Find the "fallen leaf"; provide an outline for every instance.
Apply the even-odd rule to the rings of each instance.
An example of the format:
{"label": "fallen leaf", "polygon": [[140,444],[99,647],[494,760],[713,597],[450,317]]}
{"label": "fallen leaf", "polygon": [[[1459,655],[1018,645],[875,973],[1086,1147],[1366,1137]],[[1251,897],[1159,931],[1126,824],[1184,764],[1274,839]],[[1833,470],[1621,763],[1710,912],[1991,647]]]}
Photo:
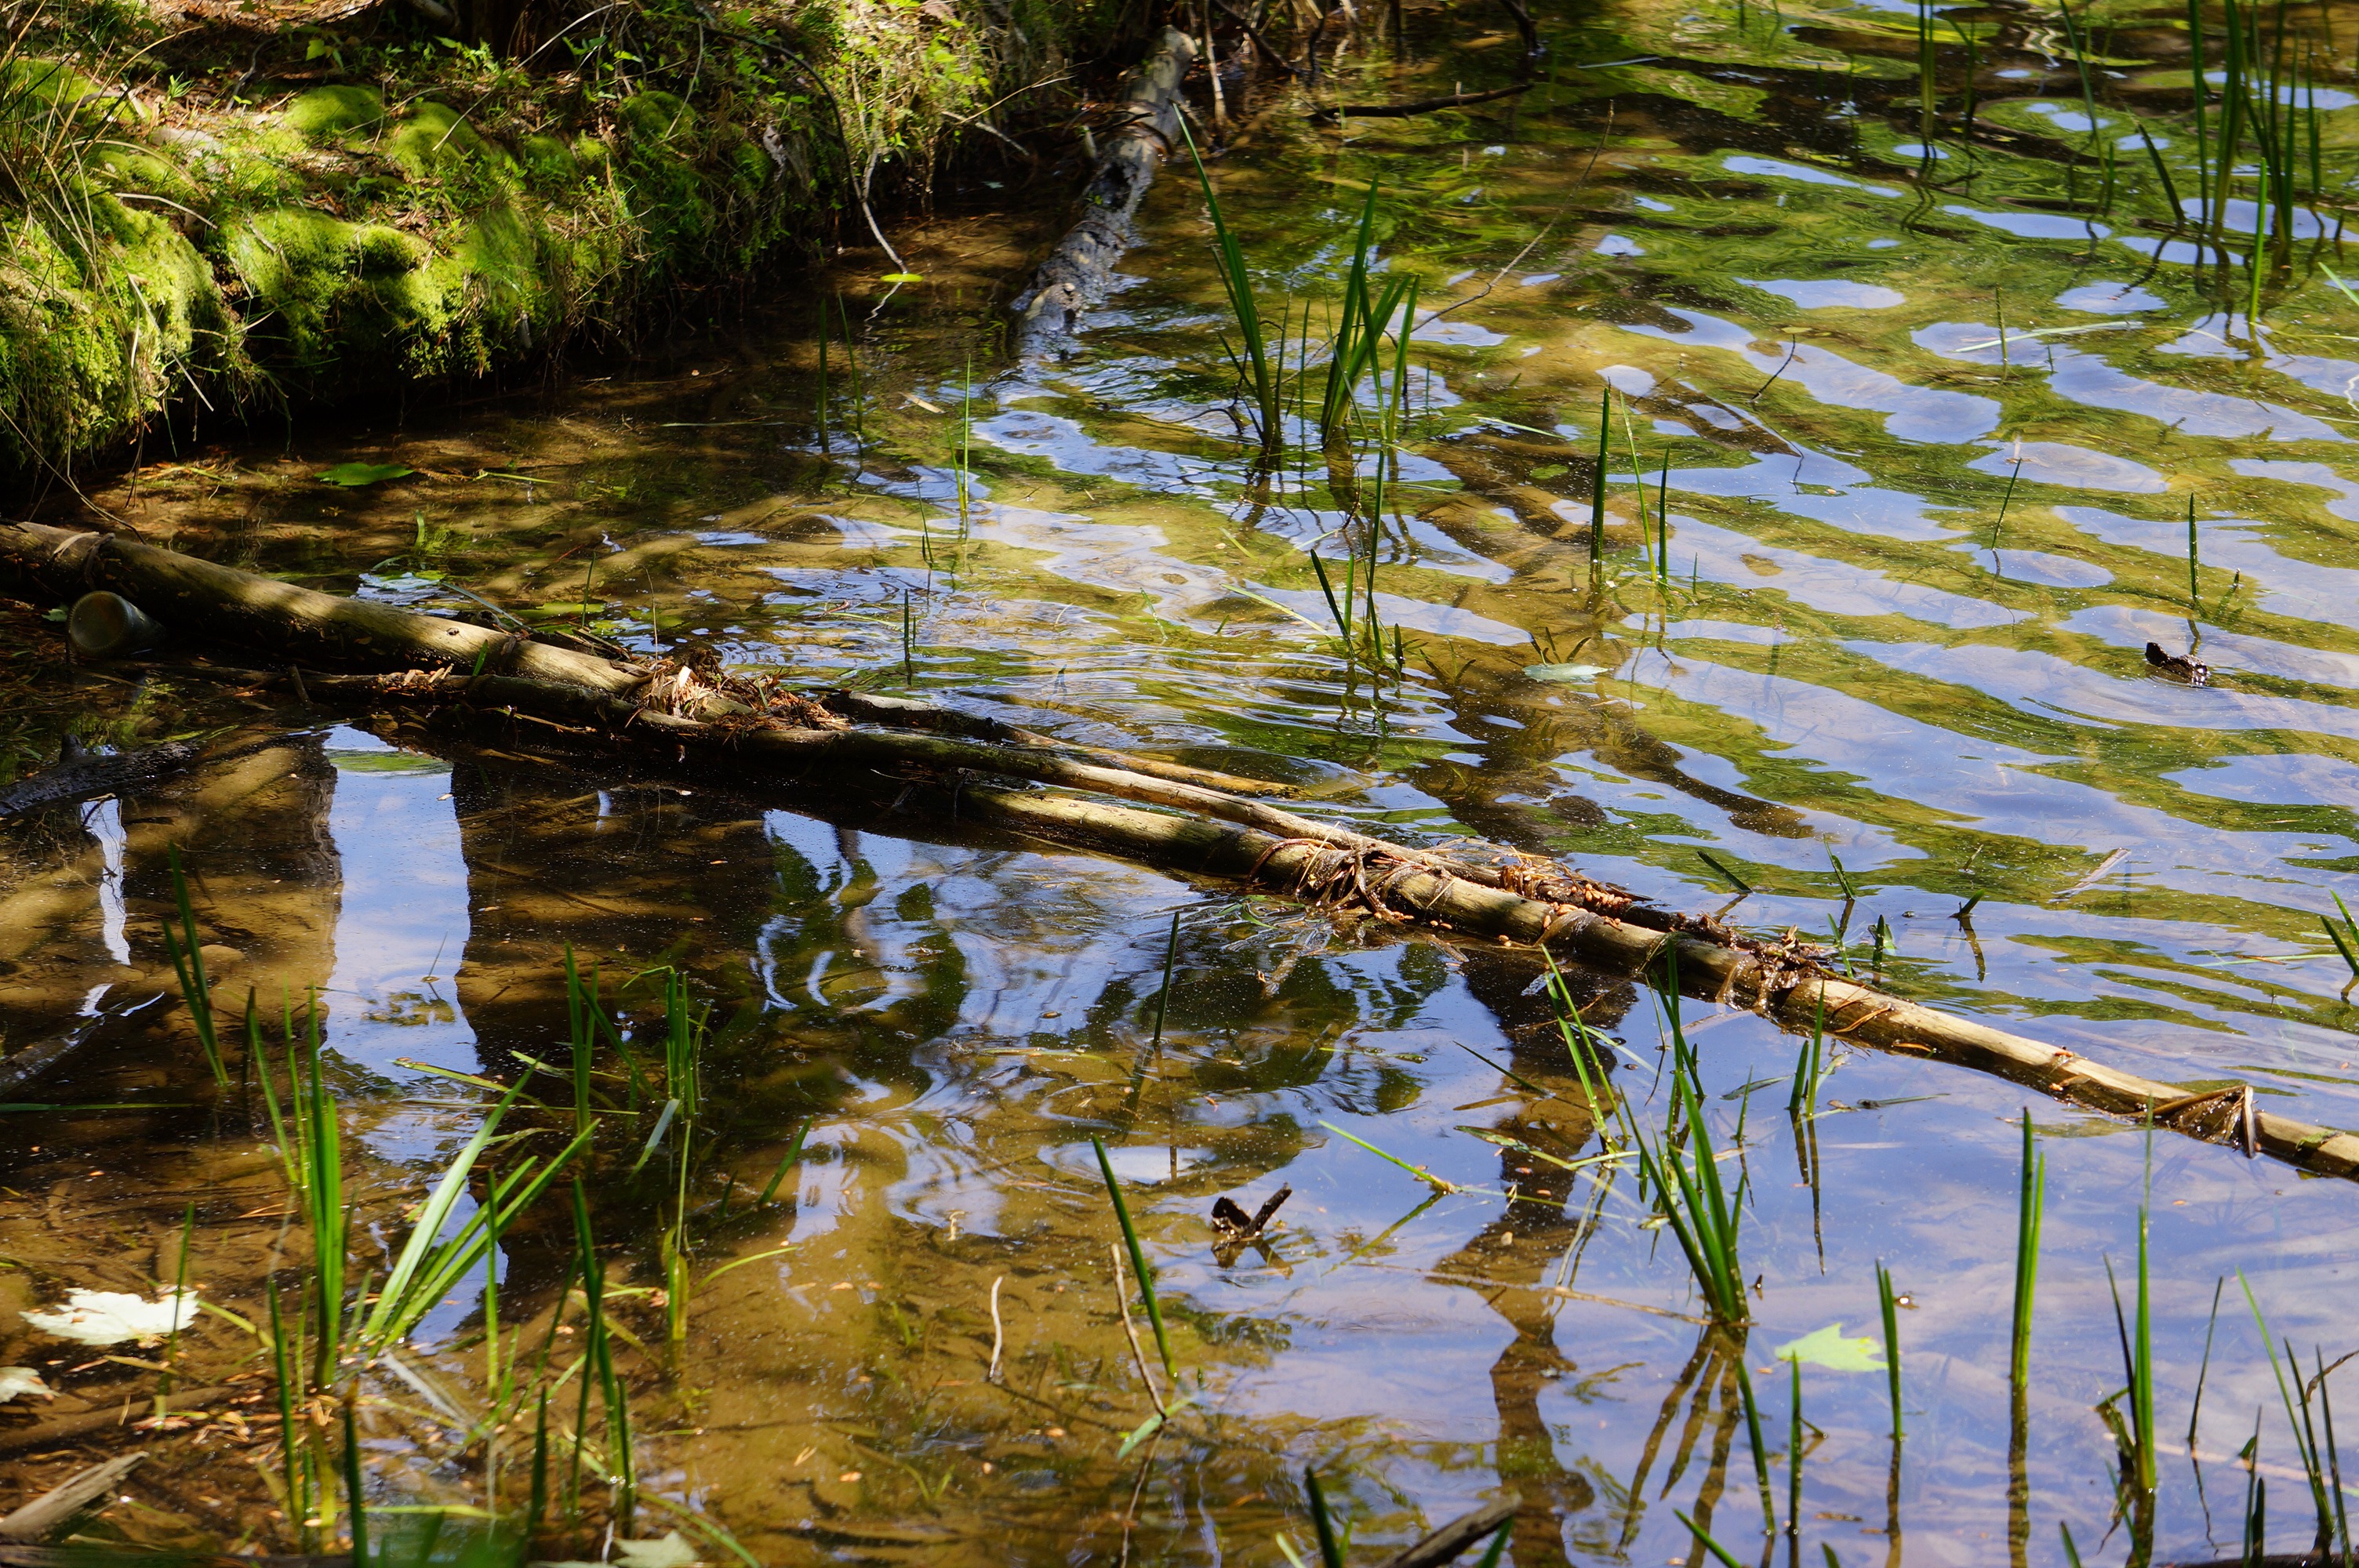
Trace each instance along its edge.
{"label": "fallen leaf", "polygon": [[354,461],[337,465],[322,471],[315,476],[320,481],[348,488],[360,488],[386,481],[412,475],[416,470],[405,466],[373,464]]}
{"label": "fallen leaf", "polygon": [[19,1367],[0,1367],[0,1403],[7,1402],[20,1396],[31,1396],[45,1399],[55,1399],[55,1392],[47,1386],[36,1369]]}
{"label": "fallen leaf", "polygon": [[1842,1323],[1833,1323],[1775,1349],[1775,1357],[1845,1372],[1886,1370],[1886,1367],[1875,1340],[1865,1336],[1845,1337],[1841,1335]]}
{"label": "fallen leaf", "polygon": [[130,1292],[97,1292],[78,1289],[70,1291],[63,1309],[52,1312],[23,1312],[21,1317],[35,1328],[60,1338],[92,1346],[111,1345],[131,1340],[160,1339],[192,1323],[198,1313],[196,1291],[166,1292],[151,1303]]}
{"label": "fallen leaf", "polygon": [[700,1561],[693,1547],[689,1544],[679,1531],[676,1530],[660,1538],[639,1541],[618,1541],[615,1545],[616,1560],[626,1568],[691,1568]]}
{"label": "fallen leaf", "polygon": [[1571,684],[1585,683],[1606,672],[1606,666],[1582,664],[1550,663],[1526,666],[1523,673],[1537,680]]}

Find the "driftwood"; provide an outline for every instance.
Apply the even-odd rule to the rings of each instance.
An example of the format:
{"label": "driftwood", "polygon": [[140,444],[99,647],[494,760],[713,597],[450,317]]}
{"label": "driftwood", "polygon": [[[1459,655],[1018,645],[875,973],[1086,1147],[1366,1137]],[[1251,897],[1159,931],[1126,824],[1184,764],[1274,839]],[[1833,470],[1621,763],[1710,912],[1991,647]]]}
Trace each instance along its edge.
{"label": "driftwood", "polygon": [[1197,56],[1194,43],[1179,29],[1169,29],[1125,83],[1117,125],[1106,135],[1082,196],[1083,212],[1037,270],[1030,287],[1010,305],[1016,317],[1015,347],[1019,360],[1037,359],[1071,332],[1079,315],[1103,295],[1115,263],[1133,242],[1132,219],[1164,161],[1180,139],[1180,82]]}
{"label": "driftwood", "polygon": [[[636,696],[530,674],[469,673],[447,665],[394,674],[309,676],[310,700],[376,707],[397,704],[488,715],[516,736],[639,757],[660,767],[719,768],[777,785],[857,791],[955,820],[1108,854],[1183,874],[1234,881],[1367,918],[1553,954],[1593,970],[1641,979],[1701,999],[1753,1009],[1799,1033],[1815,1026],[1864,1046],[1951,1063],[2006,1078],[2071,1104],[2264,1153],[2319,1173],[2359,1177],[2359,1137],[2257,1109],[2250,1086],[2190,1091],[1864,987],[1821,968],[1810,948],[1745,937],[1709,919],[1642,905],[1628,892],[1543,860],[1495,848],[1438,849],[1395,844],[1301,816],[1244,793],[1267,787],[1198,770],[1071,747],[952,710],[850,693],[788,694],[747,681],[716,687],[689,669],[647,676]],[[0,525],[0,574],[38,579],[60,558],[106,560],[106,551]],[[282,586],[212,566],[204,574],[156,568],[163,581],[219,582],[232,605]],[[186,671],[255,687],[295,689],[293,672],[194,667]],[[527,643],[504,655],[510,668],[529,669]],[[190,601],[177,612],[199,625],[203,606]]]}
{"label": "driftwood", "polygon": [[116,1485],[146,1458],[145,1451],[136,1451],[90,1465],[0,1519],[0,1543],[23,1544],[37,1542],[64,1526],[115,1488]]}

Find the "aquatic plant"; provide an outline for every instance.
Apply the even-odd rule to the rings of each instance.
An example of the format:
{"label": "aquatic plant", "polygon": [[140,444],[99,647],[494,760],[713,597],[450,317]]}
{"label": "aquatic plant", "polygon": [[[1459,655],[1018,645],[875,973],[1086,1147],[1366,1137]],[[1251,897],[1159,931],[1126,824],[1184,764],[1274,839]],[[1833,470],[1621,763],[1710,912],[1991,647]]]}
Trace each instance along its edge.
{"label": "aquatic plant", "polygon": [[1177,1379],[1176,1365],[1151,1272],[1103,1141],[1093,1136],[1091,1141],[1133,1268],[1137,1277],[1139,1289],[1167,1378]]}
{"label": "aquatic plant", "polygon": [[2330,894],[2343,917],[2340,929],[2332,917],[2321,915],[2321,921],[2326,934],[2350,970],[2352,978],[2342,989],[2341,994],[2347,998],[2354,986],[2359,986],[2359,920],[2355,920],[2339,892],[2330,890]]}
{"label": "aquatic plant", "polygon": [[1902,1363],[1897,1330],[1897,1298],[1890,1272],[1879,1259],[1875,1266],[1881,1319],[1885,1332],[1888,1400],[1891,1417],[1891,1435],[1896,1447],[1905,1436],[1901,1393],[1902,1380]]}
{"label": "aquatic plant", "polygon": [[1238,333],[1239,343],[1228,351],[1248,390],[1255,430],[1264,453],[1276,453],[1284,443],[1279,376],[1268,354],[1251,272],[1240,244],[1229,227],[1203,162],[1183,119],[1181,127],[1214,230],[1214,264],[1223,287]]}
{"label": "aquatic plant", "polygon": [[[2332,1550],[2339,1531],[2343,1554],[2347,1560],[2354,1547],[2340,1476],[2339,1453],[2333,1444],[2327,1367],[2321,1353],[2315,1379],[2305,1381],[2290,1340],[2283,1341],[2284,1362],[2278,1362],[2279,1341],[2272,1334],[2251,1285],[2240,1269],[2237,1275],[2279,1392],[2299,1459],[2310,1493],[2317,1522],[2312,1554],[2322,1559]],[[2326,1421],[2322,1438],[2318,1416],[2322,1412]],[[2256,1497],[2256,1510],[2265,1507],[2265,1498]],[[2260,1532],[2256,1526],[2252,1537],[2257,1544]]]}
{"label": "aquatic plant", "polygon": [[442,1235],[459,1201],[468,1194],[475,1166],[495,1141],[502,1119],[522,1091],[521,1080],[489,1110],[471,1139],[453,1157],[419,1214],[408,1237],[360,1327],[359,1343],[377,1349],[406,1338],[424,1315],[487,1259],[499,1232],[509,1227],[591,1143],[598,1126],[593,1120],[554,1155],[526,1160],[490,1179],[485,1195],[452,1235]]}
{"label": "aquatic plant", "polygon": [[2027,1108],[2023,1119],[2023,1144],[2010,1359],[2010,1383],[2017,1400],[2026,1394],[2030,1366],[2029,1348],[2044,1208],[2046,1157],[2036,1151],[2031,1116]]}
{"label": "aquatic plant", "polygon": [[167,846],[168,861],[179,927],[178,939],[170,921],[163,926],[163,937],[205,1060],[218,1087],[226,1089],[231,1083],[217,1039],[215,1015],[187,883],[177,846]]}
{"label": "aquatic plant", "polygon": [[1824,997],[1822,992],[1815,999],[1812,1031],[1800,1048],[1791,1083],[1788,1104],[1788,1111],[1802,1117],[1815,1116],[1823,1070],[1824,1024]]}
{"label": "aquatic plant", "polygon": [[1743,1324],[1750,1315],[1739,1255],[1743,1194],[1733,1199],[1722,1183],[1704,1107],[1698,1065],[1680,1022],[1675,968],[1669,983],[1660,988],[1674,1057],[1672,1118],[1691,1147],[1682,1148],[1680,1135],[1668,1133],[1651,1142],[1642,1137],[1637,1142],[1643,1177],[1675,1238],[1713,1318],[1723,1324]]}

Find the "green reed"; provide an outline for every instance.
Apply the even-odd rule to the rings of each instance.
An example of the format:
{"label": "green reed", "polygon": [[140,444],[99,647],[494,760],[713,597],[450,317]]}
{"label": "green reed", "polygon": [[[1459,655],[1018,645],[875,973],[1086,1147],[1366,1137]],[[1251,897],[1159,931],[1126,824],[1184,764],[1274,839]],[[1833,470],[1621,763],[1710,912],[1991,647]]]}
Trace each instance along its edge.
{"label": "green reed", "polygon": [[345,1261],[349,1245],[350,1217],[344,1200],[338,1106],[323,1086],[316,992],[308,1006],[304,1062],[302,1140],[299,1145],[303,1199],[313,1250],[313,1273],[318,1326],[312,1378],[315,1388],[332,1383],[341,1360],[344,1321]]}
{"label": "green reed", "polygon": [[204,1056],[218,1087],[227,1089],[231,1084],[217,1038],[215,1014],[187,881],[176,846],[168,846],[168,860],[179,929],[177,937],[170,920],[163,925],[164,940]]}
{"label": "green reed", "polygon": [[1590,1108],[1593,1123],[1598,1127],[1601,1142],[1610,1151],[1616,1147],[1613,1127],[1603,1119],[1608,1103],[1620,1119],[1625,1142],[1634,1146],[1638,1141],[1636,1124],[1625,1100],[1604,1090],[1603,1062],[1593,1078],[1590,1057],[1591,1044],[1602,1039],[1583,1022],[1567,979],[1552,954],[1543,947],[1542,956],[1548,966],[1546,989],[1559,1030]]}
{"label": "green reed", "polygon": [[605,1317],[604,1270],[598,1260],[583,1184],[578,1175],[572,1181],[571,1195],[578,1261],[584,1289],[585,1324],[582,1389],[576,1422],[569,1498],[577,1510],[589,1402],[594,1382],[605,1417],[608,1454],[606,1471],[617,1519],[626,1526],[634,1509],[636,1491],[636,1462],[626,1389],[614,1366],[612,1349],[613,1335]]}
{"label": "green reed", "polygon": [[356,1428],[354,1390],[348,1389],[342,1401],[342,1472],[349,1519],[351,1559],[353,1568],[363,1568],[370,1561],[361,1461]]}
{"label": "green reed", "polygon": [[1683,1126],[1693,1148],[1683,1151],[1676,1135],[1668,1133],[1651,1146],[1642,1138],[1637,1144],[1642,1174],[1681,1250],[1713,1319],[1725,1324],[1744,1323],[1749,1316],[1739,1254],[1743,1193],[1733,1199],[1722,1182],[1710,1132],[1697,1061],[1680,1025],[1675,968],[1669,983],[1660,988],[1674,1054],[1673,1119]]}
{"label": "green reed", "polygon": [[269,1345],[280,1422],[285,1509],[288,1520],[298,1528],[299,1539],[308,1548],[312,1533],[307,1521],[313,1517],[313,1491],[308,1445],[299,1444],[297,1413],[299,1368],[302,1360],[302,1347],[290,1338],[276,1277],[266,1276],[266,1292],[270,1325]]}
{"label": "green reed", "polygon": [[2343,917],[2343,925],[2339,929],[2332,918],[2321,914],[2321,921],[2326,934],[2350,970],[2352,978],[2342,989],[2341,995],[2347,997],[2354,986],[2359,986],[2359,920],[2355,920],[2338,892],[2329,892]]}
{"label": "green reed", "polygon": [[1776,1535],[1777,1523],[1767,1456],[1759,1411],[1742,1343],[1733,1347],[1729,1361],[1737,1385],[1742,1413],[1745,1419],[1764,1516],[1764,1535]]}
{"label": "green reed", "polygon": [[757,1200],[756,1207],[766,1206],[788,1174],[799,1162],[809,1136],[815,1123],[815,1119],[806,1119],[797,1132],[785,1155],[778,1163]]}
{"label": "green reed", "polygon": [[1902,1360],[1897,1327],[1897,1298],[1889,1271],[1879,1259],[1875,1267],[1881,1316],[1886,1340],[1887,1388],[1892,1423],[1891,1434],[1896,1446],[1906,1437],[1902,1406]]}
{"label": "green reed", "polygon": [[2120,1341],[2130,1407],[2126,1422],[2116,1429],[2116,1437],[2123,1453],[2125,1482],[2133,1485],[2139,1494],[2151,1495],[2156,1486],[2158,1433],[2153,1378],[2150,1290],[2147,1262],[2147,1213],[2142,1206],[2139,1214],[2139,1268],[2135,1326],[2125,1317],[2118,1285],[2109,1259],[2106,1267]]}
{"label": "green reed", "polygon": [[1750,894],[1755,891],[1754,886],[1708,850],[1699,849],[1697,852],[1700,859],[1732,884],[1740,894]]}
{"label": "green reed", "polygon": [[2034,1126],[2027,1107],[2023,1119],[2023,1148],[2019,1191],[2018,1227],[2013,1308],[2010,1368],[2010,1384],[2018,1399],[2027,1390],[2030,1339],[2043,1221],[2046,1167],[2045,1155],[2036,1150]]}
{"label": "green reed", "polygon": [[1174,909],[1167,942],[1167,950],[1164,960],[1161,984],[1158,989],[1151,1044],[1159,1049],[1162,1039],[1169,1002],[1170,996],[1180,934],[1180,911]]}
{"label": "green reed", "polygon": [[1658,473],[1656,513],[1658,579],[1661,591],[1668,595],[1670,586],[1670,568],[1669,551],[1668,484],[1670,460],[1668,446],[1663,454]]}
{"label": "green reed", "polygon": [[[2272,1336],[2250,1284],[2240,1270],[2237,1276],[2265,1347],[2312,1499],[2317,1519],[2316,1556],[2323,1558],[2332,1546],[2338,1522],[2341,1526],[2346,1558],[2351,1548],[2347,1518],[2339,1481],[2339,1454],[2330,1457],[2320,1433],[2313,1405],[2324,1390],[2326,1368],[2321,1357],[2319,1376],[2313,1383],[2303,1381],[2299,1362],[2289,1341],[2283,1342],[2286,1361],[2281,1367],[2277,1357],[2278,1341]],[[2292,1370],[2292,1383],[2288,1383],[2287,1368]]]}
{"label": "green reed", "polygon": [[1800,1357],[1789,1357],[1791,1386],[1788,1439],[1788,1488],[1786,1532],[1789,1538],[1799,1539],[1804,1462],[1804,1429],[1802,1378]]}
{"label": "green reed", "polygon": [[1612,384],[1604,384],[1600,390],[1598,441],[1592,491],[1591,545],[1591,572],[1593,579],[1602,575],[1605,544],[1605,501],[1608,479],[1611,425],[1610,412]]}
{"label": "green reed", "polygon": [[1732,1552],[1715,1539],[1698,1522],[1684,1511],[1674,1509],[1674,1517],[1691,1532],[1699,1543],[1724,1568],[1747,1568]]}
{"label": "green reed", "polygon": [[1314,1468],[1306,1466],[1304,1473],[1305,1491],[1323,1568],[1344,1568],[1344,1552]]}
{"label": "green reed", "polygon": [[1242,247],[1230,229],[1198,149],[1183,119],[1181,127],[1214,230],[1214,260],[1240,338],[1240,348],[1230,351],[1232,360],[1248,386],[1256,432],[1265,453],[1276,453],[1285,442],[1281,399],[1281,367],[1271,364],[1252,278]]}
{"label": "green reed", "polygon": [[408,1238],[358,1331],[361,1344],[373,1348],[390,1346],[407,1337],[419,1321],[492,1254],[498,1236],[536,1202],[576,1156],[590,1146],[598,1124],[591,1122],[555,1155],[527,1160],[489,1179],[472,1215],[450,1237],[442,1235],[460,1199],[472,1194],[475,1167],[496,1139],[501,1120],[525,1087],[521,1078],[487,1113],[471,1139],[452,1159],[417,1217]]}
{"label": "green reed", "polygon": [[2190,612],[2190,618],[2200,615],[2201,609],[2199,589],[2200,544],[2195,499],[2190,492],[2188,503],[2187,524],[2187,567]]}
{"label": "green reed", "polygon": [[1352,259],[1346,274],[1345,294],[1330,346],[1330,357],[1318,420],[1322,446],[1343,439],[1356,411],[1356,394],[1361,380],[1377,364],[1386,328],[1415,285],[1407,275],[1390,275],[1372,288],[1371,262],[1375,248],[1377,182],[1371,179],[1355,228]]}
{"label": "green reed", "polygon": [[1800,1116],[1814,1116],[1823,1071],[1824,1020],[1825,1000],[1822,988],[1815,1000],[1812,1031],[1800,1050],[1793,1076],[1788,1105],[1789,1111]]}
{"label": "green reed", "polygon": [[1167,1377],[1177,1382],[1176,1365],[1151,1271],[1103,1141],[1093,1135],[1092,1145],[1137,1281],[1138,1286]]}

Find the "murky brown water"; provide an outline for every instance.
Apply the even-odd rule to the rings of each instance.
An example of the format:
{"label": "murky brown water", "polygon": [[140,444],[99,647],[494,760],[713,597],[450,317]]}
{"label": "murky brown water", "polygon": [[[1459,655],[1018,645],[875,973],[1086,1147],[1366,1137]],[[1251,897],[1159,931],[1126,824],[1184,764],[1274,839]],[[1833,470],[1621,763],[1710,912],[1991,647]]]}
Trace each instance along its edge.
{"label": "murky brown water", "polygon": [[[1464,302],[1421,334],[1375,599],[1408,667],[1373,685],[1341,659],[1305,546],[1343,555],[1322,464],[1249,495],[1233,425],[1200,203],[1179,178],[1157,191],[1134,284],[1093,320],[1079,355],[1012,374],[995,358],[998,300],[1027,248],[987,215],[942,221],[909,250],[928,283],[890,293],[846,271],[832,333],[823,439],[815,323],[718,333],[551,403],[493,401],[151,469],[95,496],[152,538],[403,603],[463,610],[461,585],[639,647],[696,640],[799,681],[908,686],[1064,734],[1314,787],[1320,808],[1398,834],[1473,832],[1690,908],[1724,901],[1716,856],[1759,889],[1729,917],[1764,930],[1839,928],[1895,989],[2196,1085],[2248,1077],[2292,1114],[2359,1125],[2358,1014],[2317,924],[2359,892],[2358,318],[2303,242],[2256,346],[2164,223],[2066,210],[2062,157],[2087,129],[2076,72],[2011,11],[1989,22],[1984,116],[2012,151],[1953,142],[1930,178],[1886,97],[1915,19],[1876,9],[1788,11],[1738,31],[1665,9],[1555,27],[1552,83],[1484,121],[1357,122],[1342,143],[1273,114],[1218,167],[1266,288],[1329,298],[1371,175],[1395,264]],[[1314,1558],[1300,1472],[1316,1465],[1366,1555],[1508,1489],[1516,1564],[1699,1561],[1680,1511],[1744,1556],[1767,1544],[1733,1364],[1749,1367],[1780,1517],[1787,1506],[1788,1367],[1776,1349],[1825,1325],[1880,1337],[1875,1265],[1893,1269],[1908,1435],[1895,1458],[1881,1375],[1810,1365],[1799,1552],[1814,1563],[2108,1562],[2114,1442],[2093,1407],[2124,1383],[2104,1261],[2133,1273],[2146,1142],[2094,1117],[2036,1106],[2050,1199],[2025,1453],[2012,1515],[2006,1380],[2020,1109],[2017,1093],[1962,1073],[1840,1052],[1817,1121],[1786,1114],[1794,1044],[1757,1020],[1691,1006],[1717,1141],[1739,1150],[1756,1325],[1741,1342],[1708,1328],[1627,1162],[1596,1153],[1590,1112],[1530,966],[1398,935],[1343,930],[1269,901],[905,819],[821,820],[720,783],[604,776],[386,723],[16,660],[49,708],[26,708],[21,763],[75,725],[98,740],[235,724],[299,730],[278,748],[145,795],[10,822],[0,838],[0,1029],[9,1048],[86,1027],[91,1042],[0,1152],[0,1362],[41,1368],[60,1411],[136,1407],[157,1351],[80,1352],[24,1327],[70,1286],[152,1290],[196,1205],[189,1280],[255,1319],[264,1279],[299,1274],[302,1236],[250,1090],[212,1094],[163,957],[168,845],[185,856],[219,991],[266,1013],[320,987],[366,1261],[478,1121],[480,1092],[426,1071],[509,1074],[567,1038],[562,960],[621,978],[675,965],[712,1009],[706,1102],[687,1186],[667,1151],[628,1173],[648,1102],[590,1196],[614,1287],[663,1283],[659,1236],[685,1204],[693,1292],[669,1350],[651,1295],[618,1298],[644,1496],[638,1529],[767,1563]],[[2273,1542],[2312,1532],[2277,1390],[2234,1275],[2303,1355],[2354,1349],[2349,1186],[2169,1139],[2150,1152],[2160,1427],[2158,1562],[2234,1554],[2248,1479],[2234,1457],[2260,1422]],[[363,1378],[369,1489],[380,1509],[440,1509],[455,1552],[487,1500],[480,1291],[456,1291],[400,1357]],[[181,1546],[291,1540],[270,1498],[275,1429],[255,1341],[208,1317],[174,1351],[181,1382],[250,1387],[245,1420],[154,1445],[158,1456],[99,1530]],[[1116,1312],[1102,1136],[1142,1227],[1192,1401],[1169,1432],[1122,1454],[1149,1411]],[[502,1324],[528,1352],[546,1338],[568,1248],[556,1202],[505,1240]],[[1665,1113],[1657,1004],[1576,979],[1585,1017],[1621,1040],[1616,1080],[1646,1122]],[[2120,22],[2102,93],[2166,126],[2188,78]],[[1611,583],[1590,594],[1585,538],[1602,377],[1630,397],[1615,411]],[[1210,1204],[1292,1185],[1266,1247],[1214,1249]],[[2188,528],[2208,690],[2150,679],[2139,655],[2190,643]],[[419,476],[354,493],[310,479],[347,459],[409,465]],[[522,1501],[529,1430],[495,1444],[501,1508]],[[2215,1283],[2227,1275],[2196,1441],[2184,1443]],[[1660,485],[1670,512],[1667,583],[1637,543]],[[751,1203],[807,1117],[804,1162],[767,1208]],[[1469,1189],[1438,1197],[1341,1129]],[[1155,1045],[1166,934],[1180,913],[1177,980]],[[642,1039],[657,1000],[644,982],[624,1000]],[[29,1487],[68,1454],[7,1462]]]}

